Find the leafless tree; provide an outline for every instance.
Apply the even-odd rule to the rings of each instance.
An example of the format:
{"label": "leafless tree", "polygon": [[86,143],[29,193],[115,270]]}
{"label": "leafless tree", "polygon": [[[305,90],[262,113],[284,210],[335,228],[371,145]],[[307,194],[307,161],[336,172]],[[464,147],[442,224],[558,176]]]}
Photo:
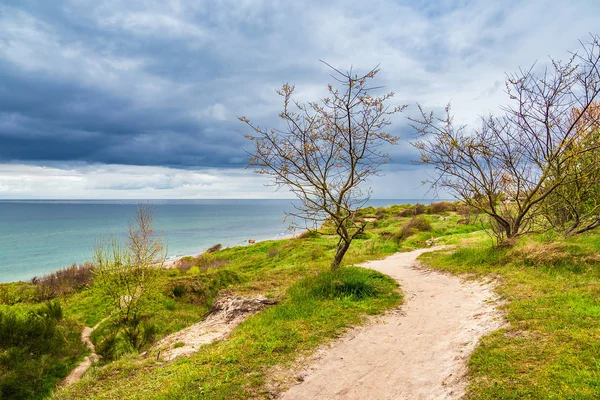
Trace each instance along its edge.
{"label": "leafless tree", "polygon": [[[449,105],[440,119],[432,113],[427,113],[420,107],[421,117],[411,119],[413,127],[422,135],[422,139],[414,143],[421,156],[420,162],[434,167],[438,174],[429,182],[436,188],[442,188],[481,212],[489,215],[499,239],[513,238],[536,228],[542,202],[570,177],[564,175],[557,179],[555,172],[571,160],[590,150],[573,144],[578,139],[578,132],[589,107],[598,99],[600,92],[600,36],[593,35],[590,42],[584,43],[580,52],[572,54],[567,62],[551,60],[550,65],[537,74],[537,65],[506,76],[506,89],[510,102],[499,116],[481,117],[481,127],[474,129],[455,123]],[[572,114],[575,107],[581,111],[575,119]]]}
{"label": "leafless tree", "polygon": [[139,205],[133,221],[129,224],[126,245],[122,245],[116,238],[111,238],[101,243],[96,247],[93,258],[94,262],[94,284],[112,304],[117,314],[119,322],[125,325],[138,324],[145,307],[156,293],[155,285],[159,270],[163,266],[166,256],[161,240],[155,236],[152,221],[152,210],[150,205]]}
{"label": "leafless tree", "polygon": [[405,106],[392,107],[387,104],[393,93],[376,96],[371,94],[377,87],[370,87],[369,83],[379,71],[377,67],[362,76],[356,75],[353,71],[343,72],[330,66],[336,83],[342,90],[328,84],[328,97],[304,104],[293,100],[294,86],[285,83],[277,92],[283,99],[283,110],[278,116],[283,120],[285,129],[265,129],[253,124],[245,117],[238,118],[251,127],[254,133],[246,136],[255,144],[249,164],[256,168],[256,172],[270,176],[276,188],[287,187],[298,197],[300,203],[289,215],[305,221],[307,227],[316,226],[326,220],[332,223],[339,238],[337,250],[331,265],[332,270],[339,266],[352,241],[365,227],[356,220],[356,212],[369,199],[371,191],[363,187],[369,178],[380,172],[380,166],[388,161],[389,157],[383,150],[384,145],[397,143],[397,138],[386,132],[392,114],[402,111]]}
{"label": "leafless tree", "polygon": [[[578,154],[578,156],[569,158],[560,168],[555,170],[551,179],[564,181],[544,202],[542,212],[550,228],[558,230],[568,236],[583,233],[600,227],[600,103],[594,103],[588,108],[587,113],[579,119],[577,135],[577,140],[573,141],[571,151]],[[581,110],[575,109],[573,113],[573,119],[580,117]]]}

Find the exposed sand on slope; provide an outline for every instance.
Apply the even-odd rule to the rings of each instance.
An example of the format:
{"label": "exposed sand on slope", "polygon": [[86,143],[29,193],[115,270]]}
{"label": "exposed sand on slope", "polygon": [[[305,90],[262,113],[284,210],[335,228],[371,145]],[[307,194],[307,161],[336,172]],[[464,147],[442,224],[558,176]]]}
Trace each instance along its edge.
{"label": "exposed sand on slope", "polygon": [[236,296],[224,296],[216,300],[210,314],[202,321],[172,334],[162,339],[154,345],[152,351],[157,354],[157,359],[172,360],[179,357],[192,355],[198,351],[201,346],[223,339],[238,325],[249,316],[275,303],[275,301],[264,297],[252,298],[247,298]]}
{"label": "exposed sand on slope", "polygon": [[430,248],[406,253],[399,253],[382,260],[367,263],[361,266],[377,270],[398,280],[405,295],[405,303],[400,309],[383,316],[374,324],[351,330],[332,346],[319,350],[314,361],[298,378],[303,382],[290,389],[280,397],[286,399],[459,399],[464,395],[466,383],[464,378],[468,358],[482,336],[499,328],[503,323],[502,316],[493,304],[495,298],[490,285],[479,282],[467,281],[418,266],[415,259]]}

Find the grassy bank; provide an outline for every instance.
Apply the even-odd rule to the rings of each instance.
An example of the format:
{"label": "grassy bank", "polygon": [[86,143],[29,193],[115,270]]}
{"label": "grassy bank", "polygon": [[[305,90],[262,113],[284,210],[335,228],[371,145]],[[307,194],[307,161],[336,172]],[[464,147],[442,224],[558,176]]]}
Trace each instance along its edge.
{"label": "grassy bank", "polygon": [[500,399],[588,399],[600,397],[600,236],[596,234],[567,239],[547,234],[522,238],[514,248],[492,248],[488,238],[481,234],[472,237],[456,251],[425,254],[421,259],[430,266],[453,273],[496,277],[499,283],[497,289],[503,300],[509,326],[486,337],[474,353],[469,363],[471,382],[468,391],[468,399]]}
{"label": "grassy bank", "polygon": [[[399,304],[401,298],[394,282],[378,273],[355,268],[345,267],[333,275],[328,271],[337,243],[334,237],[325,229],[318,233],[295,239],[257,243],[251,246],[226,249],[191,259],[180,268],[167,271],[165,291],[178,307],[207,292],[205,304],[209,304],[219,290],[246,296],[262,295],[279,300],[278,304],[248,319],[232,332],[228,340],[206,346],[194,356],[166,363],[150,359],[140,360],[135,354],[125,355],[119,360],[97,368],[79,383],[56,394],[56,398],[245,398],[251,396],[265,396],[269,390],[266,379],[271,368],[289,366],[298,356],[309,353],[318,346],[340,335],[347,327],[361,323],[367,315],[377,314]],[[479,227],[457,224],[458,216],[441,209],[446,218],[436,214],[421,214],[415,224],[414,212],[406,212],[407,206],[396,206],[386,209],[365,209],[361,214],[368,222],[366,231],[353,243],[344,263],[350,265],[370,259],[381,258],[398,251],[426,246],[429,239],[444,235],[448,238],[467,235]],[[210,289],[216,275],[229,277],[226,283]],[[83,316],[80,305],[76,314]],[[170,317],[164,314],[157,321]]]}
{"label": "grassy bank", "polygon": [[62,309],[59,303],[53,302],[33,307],[0,307],[0,399],[38,399],[43,398],[50,394],[57,382],[69,373],[86,350],[79,338],[79,329],[70,321],[63,319]]}
{"label": "grassy bank", "polygon": [[[270,368],[288,366],[301,354],[309,353],[321,344],[336,337],[348,327],[361,323],[367,315],[380,313],[399,304],[401,297],[394,282],[378,273],[346,267],[334,276],[328,270],[337,242],[326,227],[319,232],[295,239],[264,242],[250,246],[230,248],[188,259],[177,268],[162,271],[159,281],[160,290],[151,306],[150,318],[144,321],[144,329],[152,333],[140,349],[134,349],[114,333],[111,318],[103,322],[91,338],[103,360],[80,382],[69,388],[61,388],[55,394],[56,398],[243,398],[253,395],[263,396],[269,390],[266,379]],[[360,212],[367,225],[365,232],[353,242],[344,262],[347,266],[371,259],[381,258],[393,253],[426,246],[435,238],[442,237],[438,242],[454,243],[479,229],[479,225],[458,224],[459,217],[447,206],[431,207],[394,206],[384,209],[367,208]],[[62,305],[64,315],[63,322],[69,337],[77,338],[83,326],[92,326],[110,316],[110,308],[89,279],[87,267],[80,270],[73,269],[55,276],[51,280],[0,285],[0,301],[5,309],[29,312],[50,298]],[[236,329],[228,340],[206,346],[194,356],[168,363],[138,357],[139,352],[148,349],[156,340],[201,320],[210,308],[216,296],[224,292],[248,296],[263,295],[277,300],[278,304],[250,318]],[[39,379],[50,389],[69,372],[64,368],[50,379],[42,374]],[[73,345],[70,362],[83,357],[85,349]],[[40,390],[39,397],[46,396],[50,390]]]}

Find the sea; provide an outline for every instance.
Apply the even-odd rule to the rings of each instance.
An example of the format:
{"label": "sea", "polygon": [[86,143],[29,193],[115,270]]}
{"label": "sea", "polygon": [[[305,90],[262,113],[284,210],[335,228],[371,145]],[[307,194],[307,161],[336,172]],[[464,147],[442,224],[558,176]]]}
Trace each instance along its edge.
{"label": "sea", "polygon": [[[103,238],[115,237],[120,240],[125,239],[128,223],[134,216],[139,204],[149,204],[152,209],[155,232],[166,246],[168,258],[197,254],[218,243],[228,247],[247,244],[250,239],[257,241],[289,237],[295,232],[289,229],[290,221],[284,221],[285,212],[293,211],[293,200],[221,200],[0,200],[0,282],[25,281],[77,263],[78,264],[91,260],[94,249]],[[397,204],[428,204],[432,200],[418,199],[371,199],[367,205],[376,207]]]}

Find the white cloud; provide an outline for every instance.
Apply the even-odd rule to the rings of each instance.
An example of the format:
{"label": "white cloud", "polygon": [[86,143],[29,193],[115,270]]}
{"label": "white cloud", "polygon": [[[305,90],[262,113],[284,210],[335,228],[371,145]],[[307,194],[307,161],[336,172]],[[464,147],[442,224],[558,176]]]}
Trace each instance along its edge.
{"label": "white cloud", "polygon": [[77,199],[147,199],[196,198],[290,198],[286,191],[274,192],[272,188],[263,186],[267,182],[263,177],[246,170],[209,169],[203,170],[184,170],[162,167],[111,165],[85,165],[68,168],[17,164],[0,164],[0,199],[29,199],[33,198],[48,199],[60,198]]}
{"label": "white cloud", "polygon": [[[21,164],[0,164],[0,199],[167,199],[264,198],[282,199],[294,197],[287,190],[275,191],[274,187],[265,185],[268,181],[266,177],[255,174],[251,170],[239,169],[219,169],[185,170],[162,167],[112,165],[83,165],[71,167],[28,165]],[[374,178],[371,183],[374,198],[423,198],[427,188],[420,186],[420,179],[425,176],[423,172],[410,168],[402,171],[386,171],[384,176]]]}
{"label": "white cloud", "polygon": [[[131,103],[131,110],[155,110],[167,120],[177,111],[207,123],[203,147],[209,149],[224,135],[221,123],[234,121],[236,115],[244,115],[265,128],[276,123],[281,100],[273,91],[288,81],[296,86],[299,100],[312,100],[325,93],[330,71],[317,60],[322,59],[343,70],[353,66],[361,71],[380,63],[382,69],[377,83],[396,93],[395,102],[412,104],[419,102],[428,109],[440,109],[450,100],[459,120],[472,123],[479,115],[495,110],[508,99],[503,93],[504,73],[529,66],[537,60],[544,64],[547,55],[563,58],[599,26],[600,4],[597,0],[551,1],[544,0],[491,2],[487,0],[422,2],[387,0],[373,4],[355,0],[324,2],[149,0],[141,2],[76,0],[59,2],[66,14],[77,16],[81,24],[99,32],[98,37],[87,42],[41,16],[23,9],[0,6],[0,60],[31,76],[41,75],[110,93]],[[219,170],[182,170],[160,167],[88,166],[69,169],[6,164],[0,166],[0,198],[15,197],[137,198],[250,197],[270,196],[270,189],[262,187],[263,180],[247,171]],[[426,172],[413,166],[408,173],[395,164],[386,177],[374,180],[376,197],[414,197]],[[153,145],[170,149],[173,136],[178,134],[174,128],[159,139],[141,133],[132,140],[136,151],[148,151]],[[21,115],[9,115],[0,121],[4,136],[17,137]],[[115,37],[140,45],[135,55]],[[404,115],[393,118],[396,127],[405,125]],[[231,151],[231,160],[239,163],[239,152]],[[411,151],[396,151],[399,158]],[[183,53],[170,53],[171,45]],[[192,135],[184,143],[195,143]]]}

